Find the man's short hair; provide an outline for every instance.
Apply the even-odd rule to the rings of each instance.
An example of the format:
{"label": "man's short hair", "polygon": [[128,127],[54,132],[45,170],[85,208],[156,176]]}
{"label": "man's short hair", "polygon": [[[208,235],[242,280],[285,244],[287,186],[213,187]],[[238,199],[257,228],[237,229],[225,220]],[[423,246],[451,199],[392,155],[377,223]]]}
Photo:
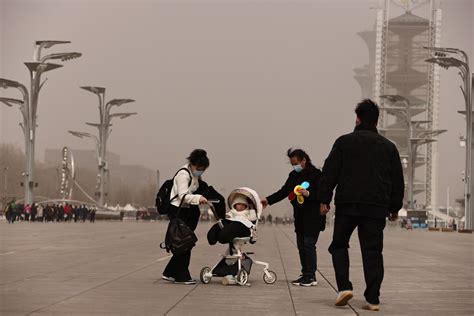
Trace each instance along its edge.
{"label": "man's short hair", "polygon": [[379,113],[379,108],[377,104],[373,101],[370,99],[365,99],[360,102],[357,105],[355,112],[363,124],[374,125],[376,125],[378,121]]}

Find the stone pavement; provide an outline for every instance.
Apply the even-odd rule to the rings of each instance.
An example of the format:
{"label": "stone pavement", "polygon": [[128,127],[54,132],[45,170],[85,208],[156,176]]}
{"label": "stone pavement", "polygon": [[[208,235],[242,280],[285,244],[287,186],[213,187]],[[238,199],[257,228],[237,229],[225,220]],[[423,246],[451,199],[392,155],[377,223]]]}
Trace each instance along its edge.
{"label": "stone pavement", "polygon": [[[220,278],[213,278],[210,284],[177,285],[161,280],[161,273],[169,258],[167,253],[157,247],[163,238],[167,224],[162,222],[130,222],[63,223],[16,223],[12,225],[0,221],[0,315],[229,315],[342,315],[373,314],[362,310],[364,285],[360,252],[356,233],[351,240],[351,276],[356,292],[350,306],[337,308],[333,304],[336,296],[334,274],[328,250],[332,232],[329,226],[318,242],[319,286],[308,288],[294,286],[288,283],[299,275],[299,264],[292,226],[260,225],[258,243],[244,248],[255,252],[254,259],[268,262],[279,278],[275,285],[268,285],[263,282],[261,268],[254,264],[250,277],[251,287],[223,286]],[[385,231],[385,278],[382,289],[380,315],[443,315],[474,314],[474,235],[423,231],[407,231],[388,226]],[[208,246],[205,236],[210,224],[201,222],[196,232],[200,240],[193,252],[190,269],[193,276],[198,280],[201,267],[214,265],[219,259],[217,255],[226,249],[224,245]]]}

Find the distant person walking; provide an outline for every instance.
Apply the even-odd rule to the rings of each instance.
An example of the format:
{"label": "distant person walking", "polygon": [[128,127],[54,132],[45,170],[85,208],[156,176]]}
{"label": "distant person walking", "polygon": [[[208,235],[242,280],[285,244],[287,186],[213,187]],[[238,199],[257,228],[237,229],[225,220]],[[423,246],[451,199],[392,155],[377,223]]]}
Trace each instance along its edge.
{"label": "distant person walking", "polygon": [[4,212],[7,220],[9,224],[12,224],[14,222],[15,218],[15,205],[14,201],[10,201],[12,202],[7,203],[7,205]]}
{"label": "distant person walking", "polygon": [[[262,200],[263,207],[277,203],[284,199],[289,198],[293,207],[294,213],[294,222],[301,267],[301,275],[291,284],[308,287],[317,285],[316,275],[317,265],[317,260],[316,245],[320,232],[325,229],[326,216],[320,214],[319,208],[320,204],[318,197],[318,190],[322,172],[313,165],[309,156],[306,152],[300,149],[289,149],[287,153],[288,158],[293,168],[281,189]],[[305,182],[309,183],[306,189],[300,186]],[[298,198],[295,191],[302,196]],[[271,216],[269,220],[271,223]]]}
{"label": "distant person walking", "polygon": [[379,134],[376,127],[379,115],[379,107],[372,101],[367,99],[360,102],[356,108],[356,126],[354,132],[338,138],[325,162],[323,169],[323,175],[320,186],[321,214],[326,214],[329,210],[334,188],[336,188],[335,203],[336,207],[333,239],[329,249],[332,257],[339,293],[336,299],[336,306],[345,306],[353,296],[353,286],[349,279],[349,256],[348,252],[350,236],[357,226],[362,255],[366,288],[364,295],[367,303],[363,308],[374,311],[378,311],[380,307],[380,289],[384,275],[383,254],[383,233],[387,216],[392,222],[398,218],[398,212],[403,205],[404,185],[403,173],[399,153],[395,145],[390,141]]}
{"label": "distant person walking", "polygon": [[94,208],[90,210],[90,223],[95,223],[96,211],[96,209]]}
{"label": "distant person walking", "polygon": [[[170,219],[178,217],[183,220],[188,227],[193,231],[196,229],[200,215],[199,205],[208,203],[206,198],[198,193],[199,185],[199,180],[204,172],[209,166],[210,163],[205,150],[201,149],[195,149],[187,159],[188,163],[179,170],[174,178],[173,186],[171,190],[170,197],[178,196],[171,203],[168,215]],[[161,277],[165,280],[179,284],[188,284],[186,285],[196,284],[195,280],[191,278],[189,267],[191,255],[191,249],[181,254],[173,254]],[[182,209],[177,213],[181,204]]]}

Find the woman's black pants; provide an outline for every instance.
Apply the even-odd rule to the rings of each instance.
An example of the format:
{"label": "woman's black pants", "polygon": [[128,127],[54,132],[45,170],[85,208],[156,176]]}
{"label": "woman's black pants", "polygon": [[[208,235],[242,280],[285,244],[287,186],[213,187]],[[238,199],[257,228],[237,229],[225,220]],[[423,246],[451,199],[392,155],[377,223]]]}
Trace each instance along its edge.
{"label": "woman's black pants", "polygon": [[[189,271],[189,267],[191,255],[191,250],[190,250],[178,255],[174,254],[168,263],[163,273],[164,276],[170,277],[174,278],[176,282],[182,282],[190,280],[191,276]],[[177,216],[184,221],[189,228],[194,231],[196,229],[199,219],[200,215],[200,211],[198,206],[192,206],[189,208],[182,208],[179,212],[178,216],[178,208],[174,206],[170,206],[169,214],[168,215],[170,219],[174,218]]]}
{"label": "woman's black pants", "polygon": [[320,233],[319,231],[315,233],[311,233],[297,232],[296,236],[297,242],[297,246],[299,253],[301,268],[301,274],[307,278],[316,280],[317,261],[316,244]]}

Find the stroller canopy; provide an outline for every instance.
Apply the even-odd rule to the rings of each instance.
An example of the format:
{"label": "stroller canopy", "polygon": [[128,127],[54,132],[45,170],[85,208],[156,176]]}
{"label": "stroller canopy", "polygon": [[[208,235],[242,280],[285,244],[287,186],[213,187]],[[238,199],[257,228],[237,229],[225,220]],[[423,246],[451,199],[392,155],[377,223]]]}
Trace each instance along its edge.
{"label": "stroller canopy", "polygon": [[235,197],[240,194],[245,196],[251,200],[255,207],[255,210],[257,214],[257,219],[259,219],[262,213],[263,209],[260,198],[256,191],[247,187],[242,187],[234,190],[230,193],[227,200],[230,209],[231,207],[232,209],[232,203]]}

